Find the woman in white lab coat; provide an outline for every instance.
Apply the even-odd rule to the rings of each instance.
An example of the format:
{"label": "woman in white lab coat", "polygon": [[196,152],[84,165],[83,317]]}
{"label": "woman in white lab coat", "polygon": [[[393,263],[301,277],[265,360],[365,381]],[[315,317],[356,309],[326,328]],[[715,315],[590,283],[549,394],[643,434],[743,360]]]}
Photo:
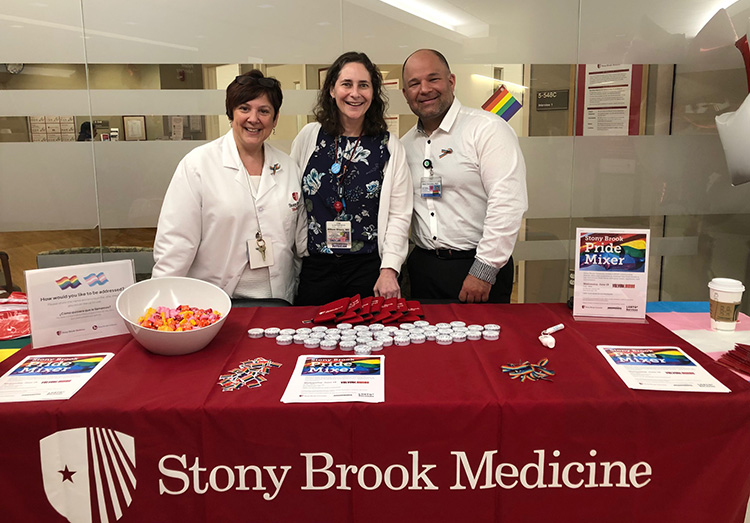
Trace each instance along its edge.
{"label": "woman in white lab coat", "polygon": [[277,124],[282,94],[278,80],[265,77],[260,71],[254,70],[237,77],[227,88],[226,109],[232,129],[225,135],[188,153],[179,164],[166,193],[159,220],[154,249],[155,264],[152,277],[173,276],[188,276],[214,283],[234,298],[281,298],[291,303],[295,293],[299,258],[306,250],[306,215],[301,197],[300,172],[295,162],[286,154],[265,143]]}

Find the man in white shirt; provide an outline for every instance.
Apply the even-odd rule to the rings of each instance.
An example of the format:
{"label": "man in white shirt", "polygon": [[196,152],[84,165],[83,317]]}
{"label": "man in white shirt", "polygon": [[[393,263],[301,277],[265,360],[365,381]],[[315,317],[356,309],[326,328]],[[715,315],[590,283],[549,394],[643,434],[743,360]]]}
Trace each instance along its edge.
{"label": "man in white shirt", "polygon": [[407,262],[413,299],[455,300],[470,303],[486,302],[509,303],[513,282],[512,252],[524,213],[528,207],[524,160],[514,131],[502,118],[486,111],[465,107],[454,97],[455,79],[444,56],[436,50],[421,49],[406,58],[403,69],[404,94],[412,112],[419,116],[419,122],[403,138],[415,190],[412,235],[416,247]]}

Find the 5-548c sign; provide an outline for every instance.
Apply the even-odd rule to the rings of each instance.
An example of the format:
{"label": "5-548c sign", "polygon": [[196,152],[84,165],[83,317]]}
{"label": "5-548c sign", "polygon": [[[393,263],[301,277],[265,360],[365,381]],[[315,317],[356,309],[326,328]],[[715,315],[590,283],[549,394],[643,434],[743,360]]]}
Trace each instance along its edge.
{"label": "5-548c sign", "polygon": [[539,111],[562,110],[567,110],[569,107],[569,90],[555,90],[537,91],[536,98],[536,110]]}

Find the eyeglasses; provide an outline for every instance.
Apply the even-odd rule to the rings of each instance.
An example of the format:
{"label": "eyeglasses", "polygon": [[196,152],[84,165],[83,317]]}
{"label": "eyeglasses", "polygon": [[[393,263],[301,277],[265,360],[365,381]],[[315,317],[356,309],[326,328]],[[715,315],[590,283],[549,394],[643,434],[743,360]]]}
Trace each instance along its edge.
{"label": "eyeglasses", "polygon": [[277,79],[268,77],[263,77],[259,78],[251,76],[244,75],[240,75],[235,78],[236,82],[241,85],[245,85],[250,84],[254,82],[264,87],[268,88],[272,88],[280,86],[280,83]]}

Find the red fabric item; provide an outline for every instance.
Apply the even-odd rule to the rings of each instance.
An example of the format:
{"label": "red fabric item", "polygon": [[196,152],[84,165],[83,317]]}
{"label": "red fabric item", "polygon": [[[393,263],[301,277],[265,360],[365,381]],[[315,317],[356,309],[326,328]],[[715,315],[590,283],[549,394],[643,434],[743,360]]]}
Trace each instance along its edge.
{"label": "red fabric item", "polygon": [[358,323],[382,323],[389,324],[398,322],[415,321],[424,316],[421,305],[418,301],[407,301],[403,298],[366,297],[361,299],[359,294],[351,298],[346,298],[321,306],[313,321],[316,324],[337,322]]}
{"label": "red fabric item", "polygon": [[395,313],[391,314],[388,314],[388,316],[386,316],[379,320],[379,322],[384,324],[386,325],[399,322],[402,315]]}
{"label": "red fabric item", "polygon": [[318,315],[322,316],[332,314],[336,315],[341,314],[348,308],[350,302],[350,298],[343,298],[327,304],[320,307],[318,311]]}
{"label": "red fabric item", "polygon": [[358,294],[353,297],[350,300],[347,308],[343,315],[338,318],[337,321],[342,322],[350,322],[350,319],[357,317],[362,303],[359,294]]}
{"label": "red fabric item", "polygon": [[28,310],[9,310],[7,311],[0,311],[0,340],[10,340],[30,335],[30,322]]}
{"label": "red fabric item", "polygon": [[396,298],[388,298],[386,299],[385,299],[381,308],[382,313],[383,312],[390,312],[395,311],[397,307],[397,303],[398,299]]}
{"label": "red fabric item", "polygon": [[30,322],[28,310],[28,301],[25,293],[13,292],[5,298],[0,299],[0,340],[10,340],[30,335]]}
{"label": "red fabric item", "polygon": [[746,71],[746,76],[748,87],[749,92],[750,90],[750,48],[748,45],[748,41],[747,34],[736,41],[735,45],[741,53],[742,55]]}
{"label": "red fabric item", "polygon": [[339,322],[349,322],[350,318],[358,317],[358,313],[356,311],[352,310],[346,312],[342,315],[338,317],[336,321]]}
{"label": "red fabric item", "polygon": [[347,312],[352,311],[358,311],[361,307],[362,301],[359,294],[356,295],[352,297],[351,298],[349,304],[347,308]]}
{"label": "red fabric item", "polygon": [[382,323],[386,320],[391,318],[391,313],[382,311],[372,316],[371,322],[372,320],[372,323]]}
{"label": "red fabric item", "polygon": [[750,345],[745,345],[737,343],[734,348],[721,356],[718,361],[719,363],[740,372],[750,376]]}
{"label": "red fabric item", "polygon": [[371,303],[373,299],[373,297],[366,297],[361,300],[360,315],[365,315],[370,314]]}
{"label": "red fabric item", "polygon": [[[65,461],[42,461],[39,441],[62,431],[89,427],[118,431],[132,438],[134,490],[129,505],[119,496],[123,523],[146,521],[323,521],[369,523],[412,521],[606,523],[742,523],[750,490],[750,384],[654,321],[643,324],[575,322],[565,304],[491,305],[490,304],[423,305],[427,322],[499,323],[502,327],[499,341],[471,341],[438,347],[435,342],[385,349],[385,403],[282,404],[280,400],[300,354],[351,355],[340,351],[310,351],[295,345],[280,348],[272,338],[248,339],[248,327],[298,328],[317,312],[315,307],[233,308],[217,337],[201,352],[171,358],[148,353],[129,334],[44,349],[45,355],[110,351],[116,354],[71,400],[0,404],[0,425],[5,444],[0,447],[0,491],[3,495],[2,521],[65,521],[47,501],[42,473],[45,466],[51,487],[68,488],[71,480],[95,478],[90,463],[102,462],[102,448],[121,462],[126,450],[105,439],[101,448],[83,445]],[[643,391],[627,389],[597,350],[595,345],[623,343],[680,347],[733,391],[729,394]],[[261,387],[222,393],[218,376],[257,356],[283,364],[270,370]],[[501,373],[500,365],[544,359],[556,374],[551,382],[521,382]],[[563,322],[554,351],[542,347],[537,338],[543,329]],[[28,347],[0,363],[1,374],[35,351]],[[118,477],[112,474],[112,493],[122,494]],[[470,467],[474,480],[467,478],[464,467]],[[282,486],[274,487],[270,471]]]}
{"label": "red fabric item", "polygon": [[370,307],[370,312],[371,314],[375,314],[379,312],[385,299],[382,295],[378,297],[373,297]]}
{"label": "red fabric item", "polygon": [[397,312],[404,314],[407,312],[408,308],[405,298],[398,298],[397,301]]}
{"label": "red fabric item", "polygon": [[424,314],[420,301],[411,300],[407,302],[408,313],[416,315],[420,317],[424,317]]}
{"label": "red fabric item", "polygon": [[336,320],[336,314],[331,312],[323,314],[319,313],[313,318],[313,323],[318,324],[332,322]]}

